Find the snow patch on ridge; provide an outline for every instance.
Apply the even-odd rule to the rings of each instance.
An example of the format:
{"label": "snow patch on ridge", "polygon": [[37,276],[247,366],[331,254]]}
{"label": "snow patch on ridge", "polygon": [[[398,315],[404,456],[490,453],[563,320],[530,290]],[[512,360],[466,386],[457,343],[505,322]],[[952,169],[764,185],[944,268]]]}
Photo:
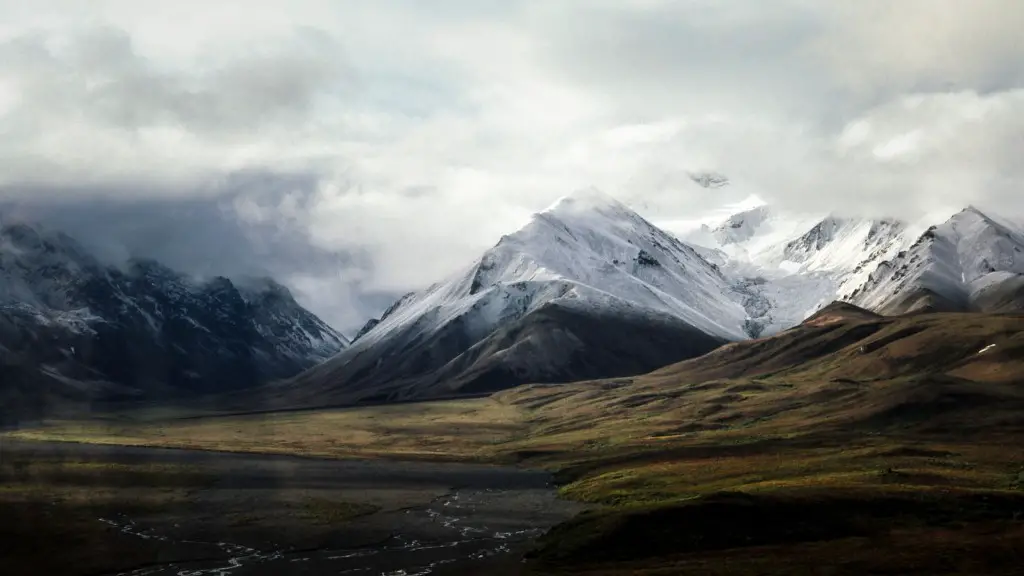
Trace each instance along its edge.
{"label": "snow patch on ridge", "polygon": [[882,262],[863,284],[848,295],[851,301],[861,306],[879,310],[907,305],[913,306],[914,297],[929,295],[939,298],[944,305],[966,309],[979,293],[1024,274],[1024,232],[1017,223],[986,215],[976,208],[970,207],[954,215],[944,223],[928,228],[909,248]]}

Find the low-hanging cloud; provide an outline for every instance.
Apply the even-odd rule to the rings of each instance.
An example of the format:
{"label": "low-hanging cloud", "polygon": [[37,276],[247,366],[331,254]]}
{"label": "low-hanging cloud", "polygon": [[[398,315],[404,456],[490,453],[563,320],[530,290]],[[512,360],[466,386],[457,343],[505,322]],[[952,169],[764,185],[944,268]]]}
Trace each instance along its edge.
{"label": "low-hanging cloud", "polygon": [[[274,274],[291,285],[314,310],[350,331],[399,293],[424,286],[466,265],[483,249],[561,195],[592,184],[641,207],[656,221],[683,221],[754,194],[784,207],[914,218],[971,204],[1024,215],[1019,150],[1024,149],[1024,54],[1015,25],[1024,15],[1015,0],[857,1],[704,2],[655,0],[538,2],[442,0],[429,6],[401,0],[374,2],[220,2],[197,21],[195,1],[157,6],[119,0],[64,0],[47,12],[0,6],[0,200],[74,232],[106,252],[159,257],[192,274]],[[712,191],[692,184],[690,171],[724,172],[733,183]]]}
{"label": "low-hanging cloud", "polygon": [[308,205],[319,186],[315,175],[245,173],[226,178],[218,194],[177,197],[150,197],[81,187],[72,191],[62,187],[58,192],[43,188],[32,189],[32,196],[0,203],[0,221],[27,221],[70,234],[106,265],[118,266],[133,258],[155,259],[176,270],[202,279],[225,275],[242,281],[251,277],[272,277],[289,286],[299,302],[313,309],[327,321],[349,333],[365,321],[367,312],[388,305],[398,294],[369,287],[376,265],[370,253],[354,244],[345,249],[331,249],[314,242],[309,236]]}

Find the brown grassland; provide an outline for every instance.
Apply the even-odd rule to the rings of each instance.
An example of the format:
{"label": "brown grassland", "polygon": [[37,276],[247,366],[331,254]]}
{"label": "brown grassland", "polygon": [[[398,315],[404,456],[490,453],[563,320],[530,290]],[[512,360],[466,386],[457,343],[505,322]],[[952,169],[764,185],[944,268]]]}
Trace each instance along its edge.
{"label": "brown grassland", "polygon": [[393,457],[511,462],[554,470],[564,496],[599,505],[543,537],[529,564],[531,571],[550,574],[1024,574],[1024,315],[930,314],[885,319],[847,306],[832,306],[802,325],[774,337],[728,345],[708,355],[639,377],[561,385],[527,385],[484,399],[259,415],[180,419],[120,415],[80,422],[54,422],[9,434],[17,438],[301,454],[326,457]]}
{"label": "brown grassland", "polygon": [[163,465],[125,464],[79,460],[28,458],[7,447],[0,462],[0,558],[4,559],[4,573],[68,574],[73,570],[82,574],[96,573],[102,568],[134,567],[158,554],[156,542],[131,542],[131,546],[110,550],[106,526],[97,520],[120,514],[143,515],[161,513],[167,509],[187,505],[190,489],[214,481],[190,468]]}

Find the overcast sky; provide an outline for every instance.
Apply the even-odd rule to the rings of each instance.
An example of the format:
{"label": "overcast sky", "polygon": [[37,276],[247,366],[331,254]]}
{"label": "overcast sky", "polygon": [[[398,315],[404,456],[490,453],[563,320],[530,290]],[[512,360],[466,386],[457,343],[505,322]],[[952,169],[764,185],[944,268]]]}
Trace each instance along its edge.
{"label": "overcast sky", "polygon": [[[402,292],[424,286],[457,269],[551,201],[577,188],[595,186],[650,211],[651,219],[687,220],[753,193],[780,207],[914,217],[969,205],[1024,214],[1024,41],[1024,3],[1017,0],[558,0],[331,0],[315,1],[0,0],[0,196],[7,210],[59,222],[108,255],[157,255],[192,273],[271,273],[293,288],[301,300],[341,329],[352,330]],[[686,172],[711,169],[729,176],[735,184],[712,192],[693,185]]]}

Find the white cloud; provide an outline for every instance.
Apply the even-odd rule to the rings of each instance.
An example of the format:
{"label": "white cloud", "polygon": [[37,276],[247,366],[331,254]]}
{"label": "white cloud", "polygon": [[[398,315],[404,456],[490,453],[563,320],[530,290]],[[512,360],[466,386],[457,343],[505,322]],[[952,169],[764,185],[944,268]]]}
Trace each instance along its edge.
{"label": "white cloud", "polygon": [[[271,265],[318,310],[350,328],[396,293],[423,286],[458,268],[559,195],[591,184],[647,207],[659,219],[684,223],[753,194],[777,204],[911,216],[971,203],[1024,212],[1016,152],[1022,148],[1024,53],[1013,23],[1023,21],[1020,2],[939,0],[814,2],[598,1],[543,2],[474,0],[336,2],[325,0],[146,3],[127,0],[68,0],[36,4],[0,0],[0,194],[8,198],[50,197],[63,199],[228,198],[226,214],[244,226],[270,227],[295,235],[288,248],[250,242],[254,261],[285,253],[291,265]],[[729,175],[733,185],[712,191],[692,185],[689,170],[716,170]],[[347,263],[326,271],[320,255],[299,263],[295,243],[342,255]],[[256,181],[231,175],[270,174]]]}

